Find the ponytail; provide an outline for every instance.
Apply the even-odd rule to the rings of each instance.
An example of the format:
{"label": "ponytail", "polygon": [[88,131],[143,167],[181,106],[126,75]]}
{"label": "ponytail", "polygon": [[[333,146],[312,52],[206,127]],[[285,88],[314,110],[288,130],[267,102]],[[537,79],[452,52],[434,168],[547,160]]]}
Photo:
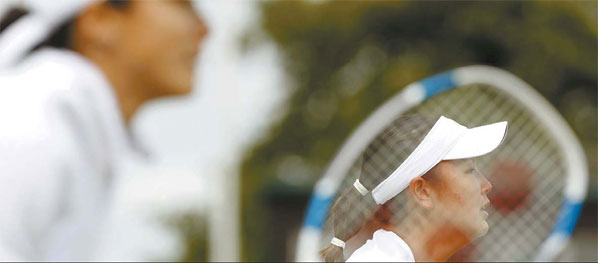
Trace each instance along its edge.
{"label": "ponytail", "polygon": [[[364,196],[353,187],[348,187],[337,199],[331,208],[329,220],[332,220],[332,224],[334,237],[343,241],[346,242],[360,230],[370,218],[377,207],[370,195]],[[331,244],[319,252],[325,262],[340,262],[344,261],[343,252],[343,248],[333,244]]]}
{"label": "ponytail", "polygon": [[323,260],[328,263],[333,262],[342,262],[344,258],[343,253],[343,248],[330,244],[329,246],[321,250],[320,253]]}
{"label": "ponytail", "polygon": [[[346,242],[362,230],[369,235],[378,229],[391,226],[405,212],[406,194],[396,196],[382,205],[377,205],[368,190],[372,190],[389,176],[409,155],[420,143],[436,122],[438,118],[415,114],[401,116],[375,138],[362,153],[359,180],[340,194],[330,209],[328,221],[332,221],[331,227],[334,237]],[[327,262],[338,262],[344,260],[343,249],[337,245],[331,244],[320,252],[321,257]],[[358,242],[358,237],[354,237],[354,241]]]}

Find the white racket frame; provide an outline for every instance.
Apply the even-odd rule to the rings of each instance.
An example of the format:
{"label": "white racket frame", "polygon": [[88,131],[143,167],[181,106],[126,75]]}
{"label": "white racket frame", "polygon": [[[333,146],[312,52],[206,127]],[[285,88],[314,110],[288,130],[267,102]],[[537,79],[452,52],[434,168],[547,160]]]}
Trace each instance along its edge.
{"label": "white racket frame", "polygon": [[567,122],[550,103],[528,84],[516,76],[502,69],[481,65],[464,66],[411,84],[386,102],[374,112],[352,133],[339,150],[323,175],[316,184],[309,203],[304,224],[299,231],[295,257],[295,261],[323,261],[319,255],[322,227],[330,206],[342,181],[353,163],[376,135],[383,130],[390,121],[433,96],[450,89],[473,84],[485,84],[501,90],[520,102],[556,140],[556,144],[562,152],[566,165],[567,177],[564,190],[564,200],[557,223],[548,237],[542,244],[534,260],[541,261],[549,261],[559,255],[565,247],[574,228],[587,192],[588,176],[588,167],[583,149]]}

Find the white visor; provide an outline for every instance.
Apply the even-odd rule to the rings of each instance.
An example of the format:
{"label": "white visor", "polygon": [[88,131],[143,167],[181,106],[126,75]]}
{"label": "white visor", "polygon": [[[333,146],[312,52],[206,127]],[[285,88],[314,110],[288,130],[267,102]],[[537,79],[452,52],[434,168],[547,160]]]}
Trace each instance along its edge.
{"label": "white visor", "polygon": [[470,158],[481,156],[491,152],[499,146],[505,137],[507,129],[507,122],[505,121],[470,129],[448,118],[441,116],[421,142],[411,154],[400,164],[398,168],[372,190],[372,195],[377,204],[382,204],[394,197],[407,188],[410,182],[415,178],[423,175],[443,160],[450,160]]}
{"label": "white visor", "polygon": [[22,17],[6,28],[0,35],[0,70],[13,66],[15,64],[25,56],[27,52],[42,41],[63,22],[72,17],[89,5],[100,0],[21,0],[21,3],[30,13]]}
{"label": "white visor", "polygon": [[496,123],[477,127],[466,130],[464,135],[458,140],[456,144],[445,156],[442,160],[450,160],[472,158],[481,156],[491,152],[500,145],[506,136],[508,126],[506,121]]}

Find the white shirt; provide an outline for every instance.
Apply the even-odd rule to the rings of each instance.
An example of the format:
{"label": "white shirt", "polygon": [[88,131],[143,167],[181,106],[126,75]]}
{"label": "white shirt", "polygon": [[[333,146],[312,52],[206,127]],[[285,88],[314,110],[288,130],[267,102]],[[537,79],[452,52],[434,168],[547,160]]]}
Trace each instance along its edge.
{"label": "white shirt", "polygon": [[347,259],[347,262],[415,262],[415,260],[411,250],[407,244],[397,235],[393,232],[380,229],[373,233],[372,239],[368,240]]}
{"label": "white shirt", "polygon": [[46,49],[33,54],[12,71],[0,73],[0,210],[0,260],[87,260],[92,258],[109,200],[112,182],[115,175],[115,166],[127,156],[135,154],[117,105],[116,97],[100,70],[87,60],[73,52],[60,50]]}

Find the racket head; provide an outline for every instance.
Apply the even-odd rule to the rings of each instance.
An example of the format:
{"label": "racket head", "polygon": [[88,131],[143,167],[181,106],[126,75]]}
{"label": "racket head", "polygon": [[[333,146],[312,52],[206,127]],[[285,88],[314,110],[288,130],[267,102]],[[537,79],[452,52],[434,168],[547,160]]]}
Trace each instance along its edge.
{"label": "racket head", "polygon": [[322,248],[327,246],[332,237],[330,222],[325,223],[330,205],[339,189],[348,189],[361,172],[360,156],[373,139],[399,117],[408,114],[416,113],[434,116],[444,115],[466,126],[471,127],[505,120],[509,122],[509,132],[502,146],[491,154],[476,158],[478,168],[494,185],[494,190],[490,194],[492,205],[489,209],[490,216],[487,220],[490,228],[486,236],[479,239],[454,257],[458,260],[475,261],[553,259],[565,245],[573,229],[585,195],[587,180],[587,167],[581,147],[567,124],[551,105],[526,83],[506,71],[486,66],[468,66],[434,76],[410,85],[382,106],[360,125],[340,149],[324,175],[318,182],[308,208],[305,224],[300,232],[296,260],[320,260],[317,253]]}

